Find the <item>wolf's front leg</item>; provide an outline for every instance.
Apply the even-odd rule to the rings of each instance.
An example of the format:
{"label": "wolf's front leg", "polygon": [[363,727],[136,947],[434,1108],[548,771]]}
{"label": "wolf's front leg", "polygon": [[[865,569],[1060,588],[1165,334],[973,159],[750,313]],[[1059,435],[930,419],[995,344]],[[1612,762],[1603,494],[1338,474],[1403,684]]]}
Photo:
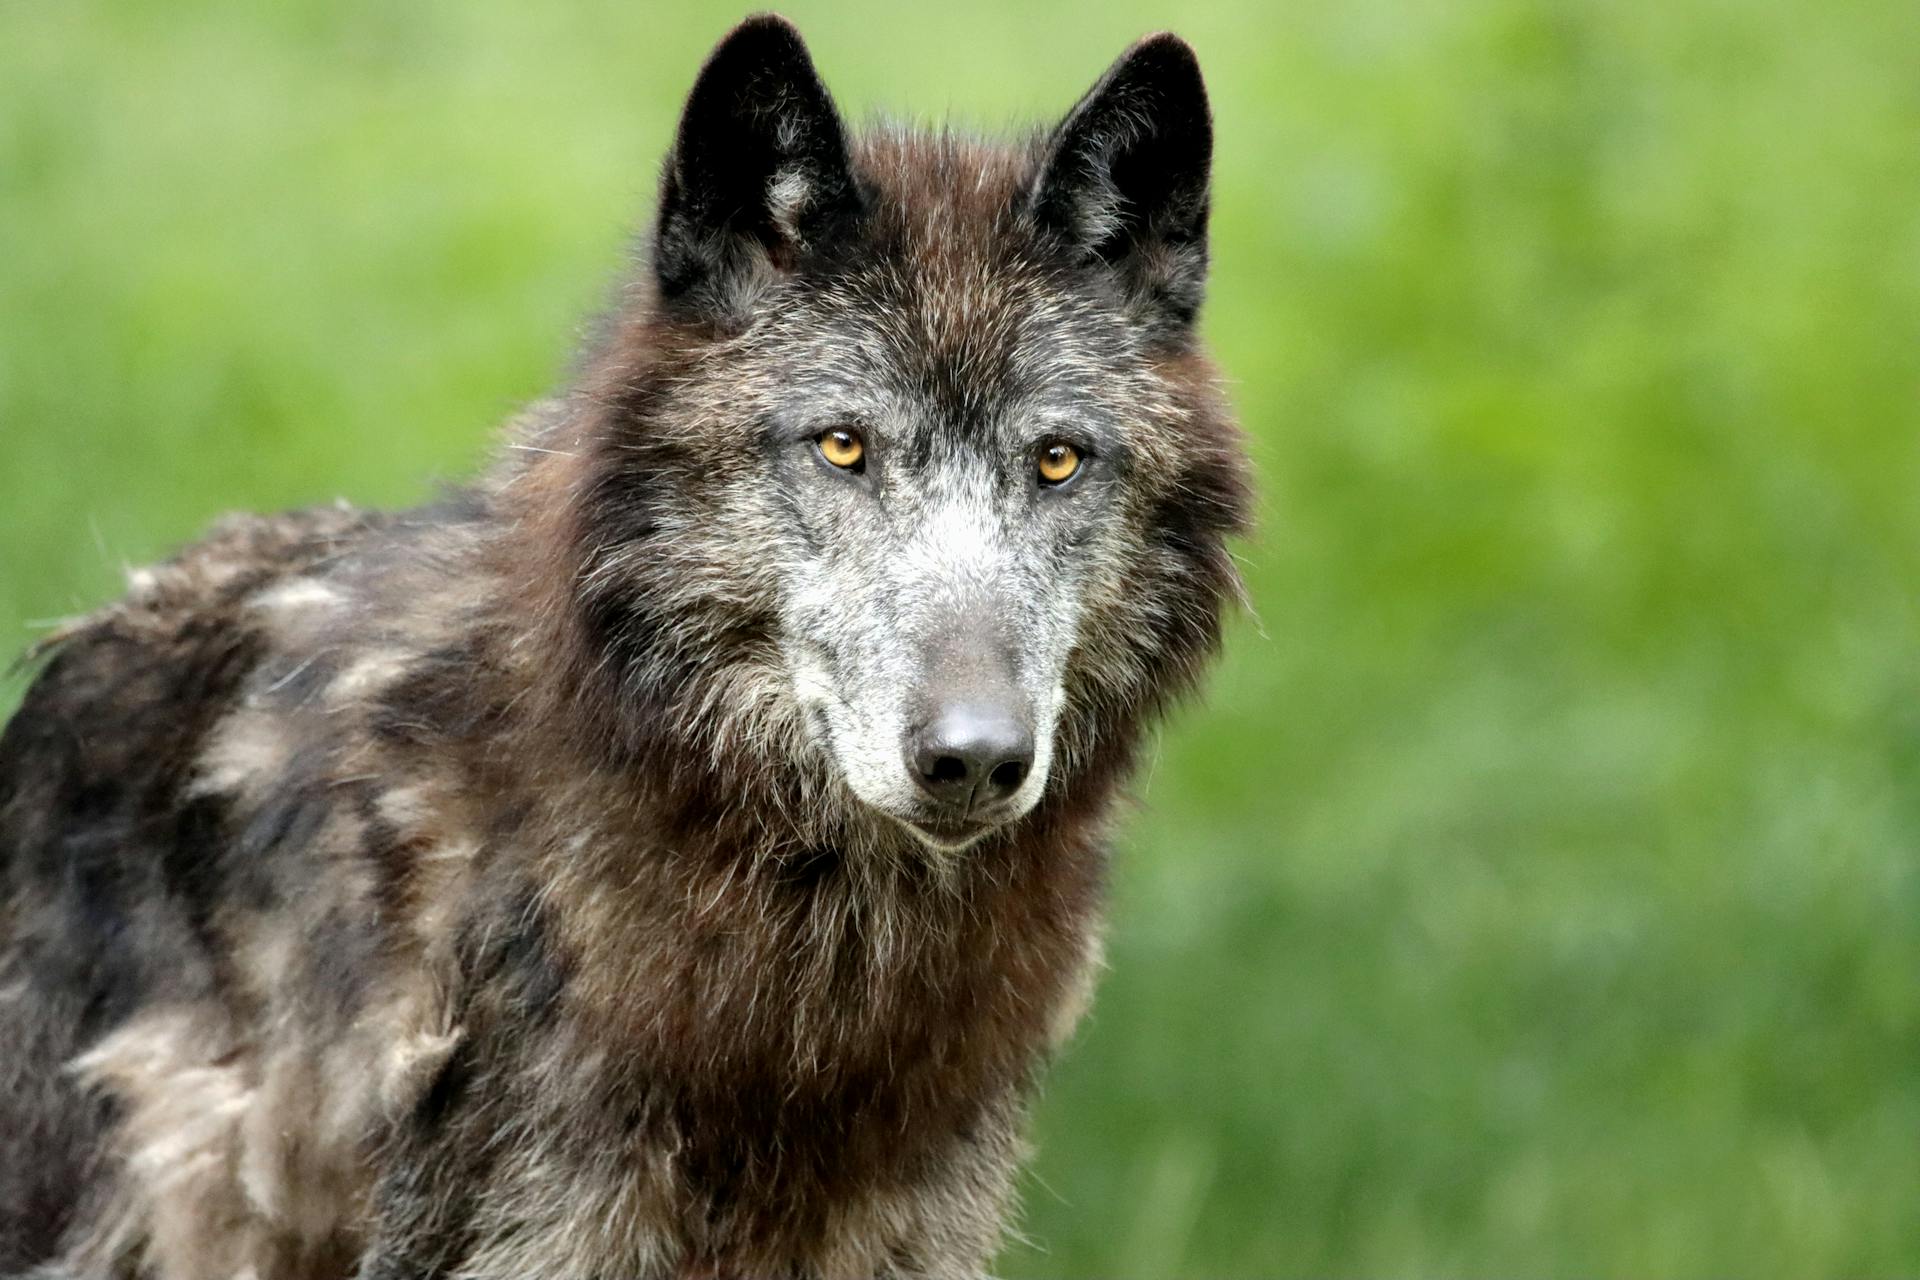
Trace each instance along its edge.
{"label": "wolf's front leg", "polygon": [[356,1274],[356,1280],[445,1280],[459,1263],[464,1238],[469,1234],[470,1200],[455,1178],[404,1157],[384,1174],[377,1186],[369,1240]]}
{"label": "wolf's front leg", "polygon": [[[379,1147],[377,1173],[371,1195],[368,1228],[356,1280],[441,1280],[463,1270],[475,1236],[477,1213],[490,1172],[497,1122],[486,1102],[488,1090],[476,1083],[488,1074],[476,1064],[487,1058],[483,1037],[466,1041]],[[539,1280],[539,1273],[529,1272],[526,1280]]]}
{"label": "wolf's front leg", "polygon": [[[990,1268],[1000,1247],[1012,1197],[1012,1184],[1027,1150],[1023,1137],[1025,1112],[1017,1098],[1008,1097],[986,1107],[965,1135],[956,1136],[936,1175],[909,1191],[883,1192],[846,1220],[870,1250],[876,1241],[886,1241],[875,1274],[876,1280],[990,1280]],[[860,1275],[860,1270],[835,1268],[830,1261],[818,1273],[823,1276]]]}
{"label": "wolf's front leg", "polygon": [[674,1229],[669,1154],[614,1126],[591,1108],[568,1109],[556,1090],[544,1096],[495,1076],[469,1088],[465,1097],[429,1098],[390,1147],[376,1191],[370,1242],[356,1280],[442,1280],[454,1276],[514,1280],[678,1280],[683,1252]]}

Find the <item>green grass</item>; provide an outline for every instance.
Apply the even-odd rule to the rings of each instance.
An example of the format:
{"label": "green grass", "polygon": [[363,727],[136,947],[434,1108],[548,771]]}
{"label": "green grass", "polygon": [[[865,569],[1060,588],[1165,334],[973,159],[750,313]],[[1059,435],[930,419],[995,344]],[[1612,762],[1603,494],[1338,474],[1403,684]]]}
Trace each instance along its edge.
{"label": "green grass", "polygon": [[[1001,1265],[1010,1276],[1910,1274],[1920,1269],[1920,119],[1920,11],[1907,0],[1828,6],[1223,0],[1208,7],[840,4],[791,4],[842,102],[994,124],[1058,113],[1135,34],[1174,23],[1200,46],[1219,112],[1216,284],[1206,320],[1254,439],[1264,485],[1260,534],[1242,548],[1260,620],[1239,626],[1213,693],[1161,742],[1118,877],[1109,980],[1041,1106],[1027,1232]],[[737,12],[708,6],[79,1],[6,8],[0,40],[0,637],[104,599],[125,563],[152,558],[229,507],[410,500],[475,466],[494,423],[559,376],[581,321],[607,295],[697,59]]]}

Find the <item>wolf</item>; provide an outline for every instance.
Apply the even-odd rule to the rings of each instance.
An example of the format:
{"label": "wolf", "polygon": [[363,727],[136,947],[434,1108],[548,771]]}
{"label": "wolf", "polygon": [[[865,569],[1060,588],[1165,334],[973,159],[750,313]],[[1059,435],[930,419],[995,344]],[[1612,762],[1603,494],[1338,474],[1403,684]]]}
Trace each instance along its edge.
{"label": "wolf", "polygon": [[0,1274],[76,1280],[530,1280],[981,1277],[1000,1243],[1035,1081],[1083,1011],[1099,957],[1110,822],[1146,731],[1202,674],[1240,590],[1228,545],[1249,519],[1245,448],[1195,328],[1206,275],[1212,121],[1195,53],[1169,33],[1130,47],[1057,126],[1006,143],[884,124],[847,129],[793,26],[761,15],[720,41],[686,99],[642,261],[562,390],[523,413],[482,478],[418,509],[385,514],[339,506],[228,520],[170,561],[133,573],[124,599],[51,635],[0,750]]}

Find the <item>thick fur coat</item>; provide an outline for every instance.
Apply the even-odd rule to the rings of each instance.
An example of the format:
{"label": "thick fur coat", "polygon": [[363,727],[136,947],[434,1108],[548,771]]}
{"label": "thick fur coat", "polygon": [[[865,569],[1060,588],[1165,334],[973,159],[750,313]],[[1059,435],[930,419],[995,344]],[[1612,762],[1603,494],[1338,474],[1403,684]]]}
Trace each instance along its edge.
{"label": "thick fur coat", "polygon": [[[1198,677],[1238,585],[1224,543],[1245,519],[1242,449],[1193,329],[1205,272],[1210,119],[1192,51],[1169,35],[1135,45],[1057,128],[1012,145],[885,128],[850,138],[790,25],[759,17],[727,36],[698,78],[667,165],[648,257],[567,389],[523,415],[485,479],[435,505],[391,515],[337,508],[233,519],[43,645],[42,668],[0,744],[0,1276],[217,1280],[978,1277],[996,1250],[1021,1149],[1023,1099],[1083,1008],[1098,958],[1108,816],[1150,722]],[[985,744],[926,735],[950,709],[1000,714]]]}

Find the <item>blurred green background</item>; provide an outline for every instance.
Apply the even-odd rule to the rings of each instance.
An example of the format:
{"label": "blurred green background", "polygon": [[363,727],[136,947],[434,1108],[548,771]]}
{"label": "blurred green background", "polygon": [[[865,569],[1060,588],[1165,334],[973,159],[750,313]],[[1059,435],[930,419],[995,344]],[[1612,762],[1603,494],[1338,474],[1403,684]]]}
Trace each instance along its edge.
{"label": "blurred green background", "polygon": [[[1360,2],[901,5],[790,3],[842,105],[998,125],[1055,117],[1133,36],[1171,24],[1200,48],[1219,114],[1216,278],[1206,322],[1253,437],[1264,487],[1260,533],[1242,548],[1259,618],[1239,624],[1211,695],[1162,737],[1119,871],[1109,974],[1092,1021],[1047,1088],[1023,1243],[1001,1260],[1008,1276],[1887,1275],[1920,1271],[1920,16],[1911,0],[1836,5]],[[497,422],[559,377],[584,321],[608,296],[697,62],[740,10],[701,5],[67,0],[0,4],[0,633],[10,650],[231,507],[406,502],[474,469]]]}

